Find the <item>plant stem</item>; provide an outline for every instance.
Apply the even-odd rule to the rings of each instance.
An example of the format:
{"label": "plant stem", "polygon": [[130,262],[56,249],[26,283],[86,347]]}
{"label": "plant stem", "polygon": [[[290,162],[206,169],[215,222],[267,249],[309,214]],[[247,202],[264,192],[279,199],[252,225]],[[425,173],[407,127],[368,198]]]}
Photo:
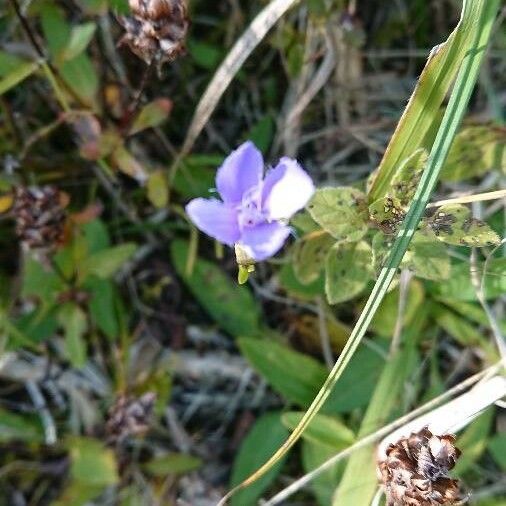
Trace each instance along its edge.
{"label": "plant stem", "polygon": [[50,84],[55,92],[58,101],[65,112],[69,112],[70,108],[63,92],[62,91],[58,82],[62,83],[65,88],[81,106],[85,106],[82,100],[65,82],[60,75],[58,69],[53,66],[46,56],[44,50],[38,42],[37,39],[20,7],[18,0],[10,0],[19,21],[32,46],[40,60],[41,66]]}

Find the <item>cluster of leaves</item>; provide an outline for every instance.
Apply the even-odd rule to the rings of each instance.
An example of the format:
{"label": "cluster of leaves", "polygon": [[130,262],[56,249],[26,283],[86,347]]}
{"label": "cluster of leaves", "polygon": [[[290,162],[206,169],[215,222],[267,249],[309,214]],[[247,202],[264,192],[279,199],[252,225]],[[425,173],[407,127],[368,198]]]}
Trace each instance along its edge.
{"label": "cluster of leaves", "polygon": [[[427,152],[422,148],[416,151],[401,164],[393,175],[390,188],[385,196],[372,201],[370,194],[355,187],[320,188],[308,207],[308,215],[301,216],[294,222],[301,236],[292,249],[292,262],[294,278],[310,292],[323,284],[329,303],[335,304],[351,300],[362,293],[379,272],[391,247],[392,241],[402,224],[412,200],[427,160]],[[450,250],[444,245],[471,247],[497,246],[500,242],[500,236],[485,222],[472,218],[470,208],[460,204],[447,204],[434,209],[429,209],[414,237],[401,265],[422,279],[441,282],[448,280],[451,274]],[[457,136],[444,172],[450,180],[462,180],[482,174],[488,167],[504,165],[504,133],[492,127],[468,126]]]}

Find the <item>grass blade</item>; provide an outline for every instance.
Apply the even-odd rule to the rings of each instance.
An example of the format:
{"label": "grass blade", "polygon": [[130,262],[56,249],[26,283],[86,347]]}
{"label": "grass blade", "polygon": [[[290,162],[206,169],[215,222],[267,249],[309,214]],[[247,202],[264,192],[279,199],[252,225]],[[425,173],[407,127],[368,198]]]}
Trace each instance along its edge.
{"label": "grass blade", "polygon": [[385,196],[390,186],[391,180],[399,164],[417,149],[423,145],[429,130],[437,131],[437,126],[433,123],[440,120],[438,113],[448,91],[456,76],[461,60],[471,46],[479,16],[482,2],[474,0],[464,0],[461,17],[459,23],[446,42],[434,48],[395,131],[378,169],[376,178],[370,190],[370,203]]}
{"label": "grass blade", "polygon": [[298,0],[272,0],[257,16],[245,32],[237,41],[215,74],[198,104],[184,142],[181,157],[190,152],[194,143],[215,109],[220,99],[243,64],[267,33],[276,23]]}

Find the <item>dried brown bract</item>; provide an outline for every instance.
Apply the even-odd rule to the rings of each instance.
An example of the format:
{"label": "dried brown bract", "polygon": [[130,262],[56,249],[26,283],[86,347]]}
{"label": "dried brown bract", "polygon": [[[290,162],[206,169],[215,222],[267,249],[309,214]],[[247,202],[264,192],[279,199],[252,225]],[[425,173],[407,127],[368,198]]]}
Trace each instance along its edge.
{"label": "dried brown bract", "polygon": [[133,53],[142,59],[149,65],[154,62],[160,67],[163,63],[171,61],[185,52],[185,40],[189,25],[186,4],[185,0],[129,0],[132,16],[120,17],[119,21],[126,31],[118,45],[127,45]]}
{"label": "dried brown bract", "polygon": [[132,436],[140,435],[146,432],[149,428],[156,398],[156,393],[148,392],[143,395],[139,398],[123,395],[118,398],[115,404],[111,407],[106,425],[106,430],[110,443],[120,442],[126,438]]}
{"label": "dried brown bract", "polygon": [[386,452],[386,459],[379,463],[378,470],[379,477],[385,489],[388,506],[432,506],[457,504],[461,499],[457,480],[451,479],[448,473],[454,466],[461,453],[459,449],[454,446],[455,439],[452,435],[435,436],[425,427],[420,432],[411,434],[408,438],[402,438],[395,444],[389,446]]}
{"label": "dried brown bract", "polygon": [[55,249],[63,242],[65,231],[66,214],[65,209],[66,203],[64,195],[55,186],[29,187],[20,186],[15,189],[15,197],[12,211],[16,221],[16,232],[25,250],[49,253]]}

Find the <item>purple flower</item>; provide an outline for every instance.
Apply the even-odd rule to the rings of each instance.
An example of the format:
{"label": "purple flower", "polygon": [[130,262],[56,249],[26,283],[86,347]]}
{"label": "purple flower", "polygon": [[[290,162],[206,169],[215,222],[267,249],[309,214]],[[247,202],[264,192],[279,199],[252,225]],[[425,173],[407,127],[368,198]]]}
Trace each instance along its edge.
{"label": "purple flower", "polygon": [[248,141],[243,144],[226,158],[216,175],[216,186],[222,200],[198,198],[191,201],[186,207],[187,213],[194,224],[202,231],[219,241],[230,246],[239,245],[250,258],[256,261],[262,261],[276,254],[283,245],[292,230],[287,224],[288,219],[307,204],[314,192],[314,186],[310,177],[295,160],[285,157],[281,159],[276,167],[268,171],[263,179],[264,164],[262,155],[252,142]]}

